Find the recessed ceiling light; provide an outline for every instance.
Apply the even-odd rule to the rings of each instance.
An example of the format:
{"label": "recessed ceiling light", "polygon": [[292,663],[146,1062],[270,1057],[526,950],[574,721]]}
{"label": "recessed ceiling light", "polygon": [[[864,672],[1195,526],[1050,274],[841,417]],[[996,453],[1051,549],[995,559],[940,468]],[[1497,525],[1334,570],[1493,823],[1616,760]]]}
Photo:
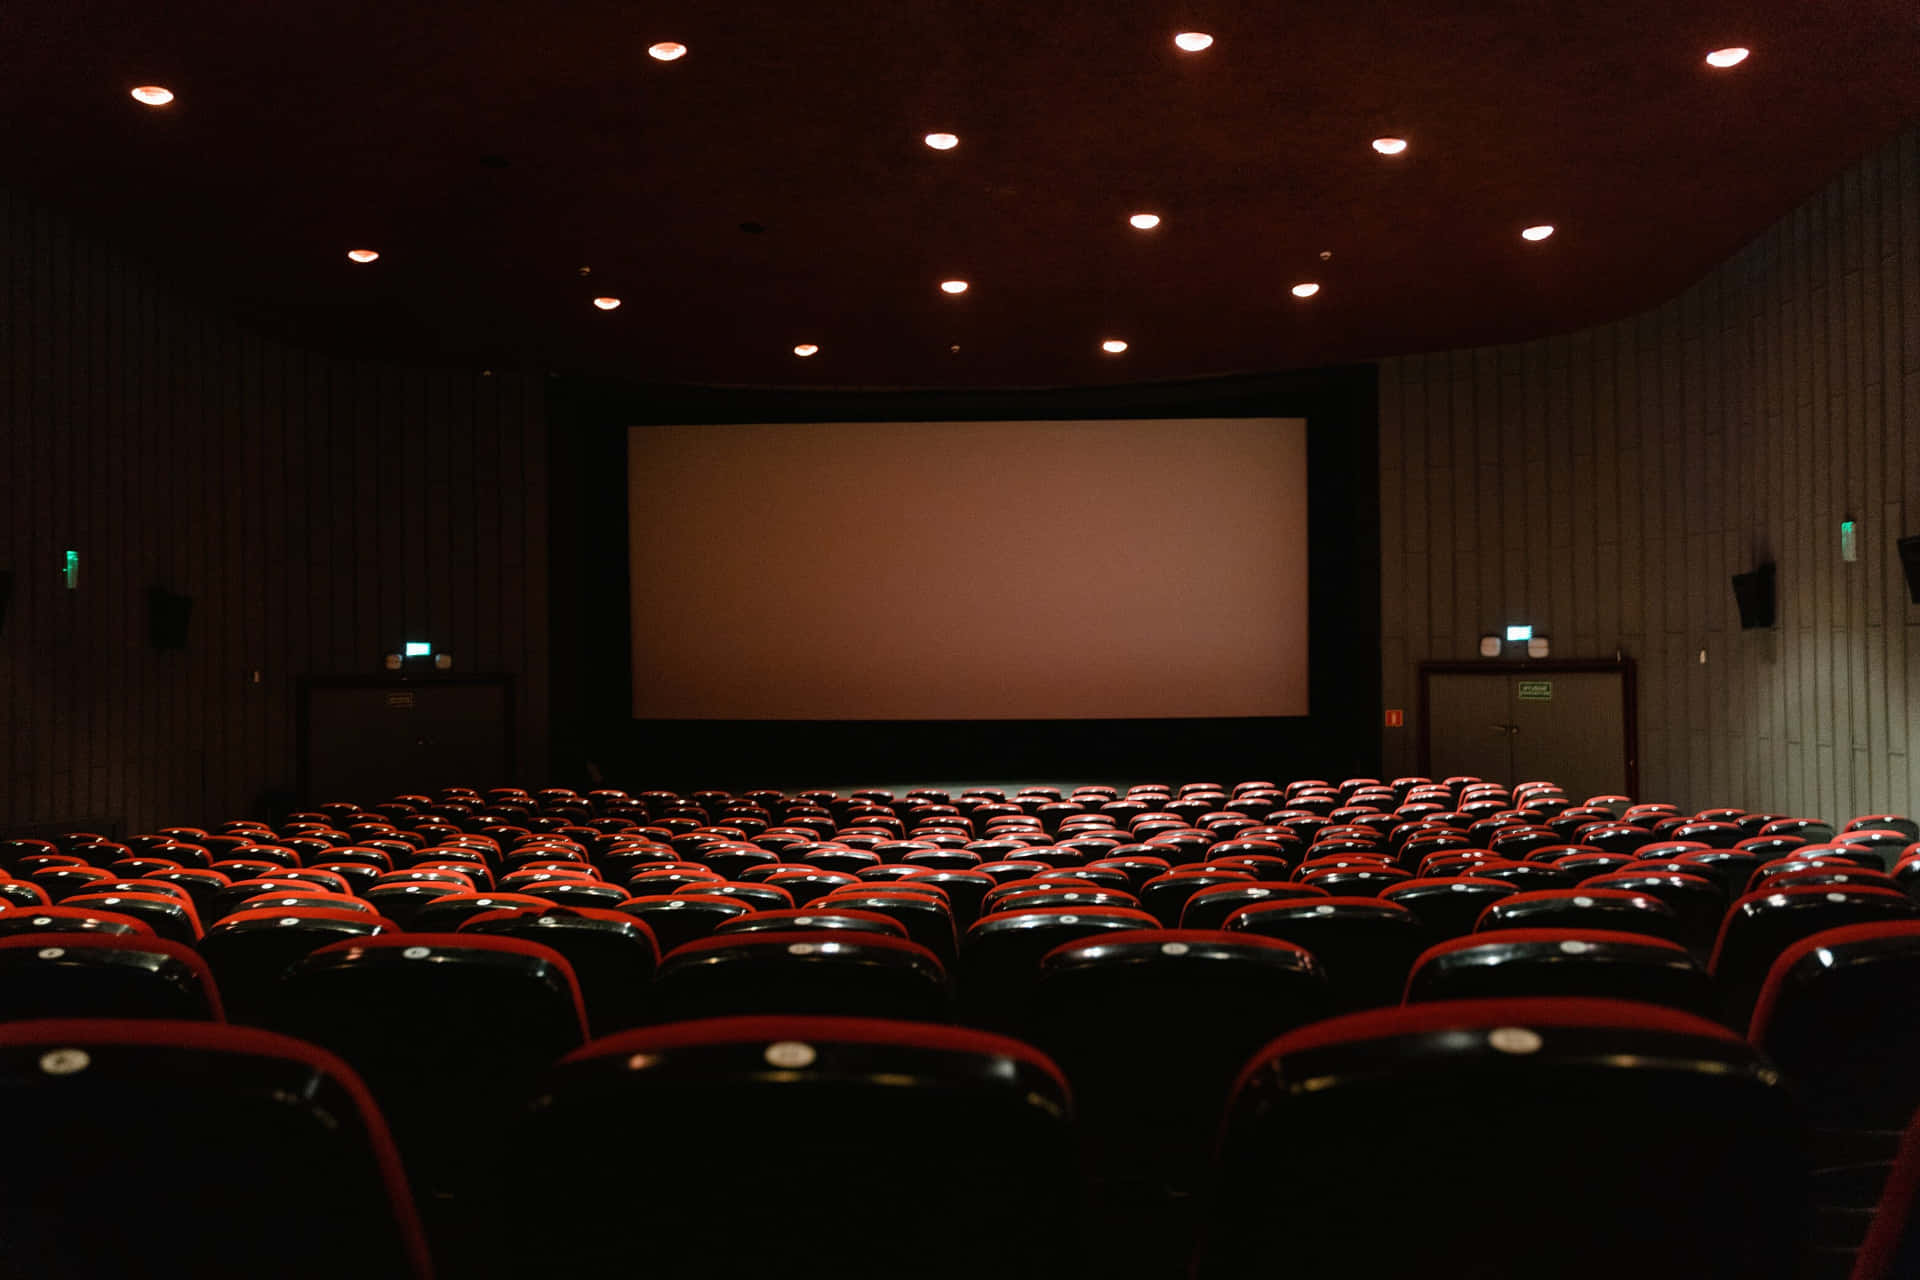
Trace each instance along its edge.
{"label": "recessed ceiling light", "polygon": [[1403,153],[1408,147],[1407,139],[1398,137],[1384,136],[1373,139],[1371,145],[1376,152],[1385,155],[1397,155]]}
{"label": "recessed ceiling light", "polygon": [[621,305],[621,299],[609,296],[601,296],[593,299],[593,306],[604,311],[611,311]]}
{"label": "recessed ceiling light", "polygon": [[820,348],[816,344],[810,343],[800,343],[793,348],[793,353],[800,357],[810,357],[816,354]]}
{"label": "recessed ceiling light", "polygon": [[149,106],[163,106],[173,102],[175,95],[165,87],[157,85],[142,85],[131,90],[131,95],[136,101]]}
{"label": "recessed ceiling light", "polygon": [[1315,282],[1303,282],[1293,286],[1291,291],[1294,296],[1300,298],[1306,298],[1311,297],[1318,293],[1321,286]]}
{"label": "recessed ceiling light", "polygon": [[1179,49],[1188,52],[1198,52],[1209,48],[1213,43],[1213,37],[1208,33],[1188,31],[1177,34],[1174,38],[1174,42]]}
{"label": "recessed ceiling light", "polygon": [[347,252],[348,257],[352,262],[364,264],[376,261],[380,256],[378,252],[370,249],[355,249]]}
{"label": "recessed ceiling light", "polygon": [[1130,224],[1135,228],[1145,230],[1153,229],[1160,225],[1161,219],[1159,215],[1151,213],[1136,213],[1129,217]]}
{"label": "recessed ceiling light", "polygon": [[1742,62],[1750,56],[1749,48],[1735,46],[1716,50],[1709,53],[1705,59],[1708,64],[1716,68],[1729,68]]}
{"label": "recessed ceiling light", "polygon": [[970,283],[964,280],[950,279],[941,282],[939,287],[945,293],[955,295],[967,292]]}
{"label": "recessed ceiling light", "polygon": [[928,133],[923,140],[928,147],[938,150],[949,150],[955,148],[959,142],[957,135],[945,132]]}
{"label": "recessed ceiling light", "polygon": [[1521,233],[1523,239],[1532,242],[1537,242],[1545,240],[1554,234],[1555,228],[1549,224],[1541,224],[1525,228]]}
{"label": "recessed ceiling light", "polygon": [[1117,354],[1125,352],[1129,345],[1126,341],[1117,339],[1108,339],[1101,342],[1101,349],[1105,352],[1111,354]]}
{"label": "recessed ceiling light", "polygon": [[688,51],[686,45],[673,41],[663,41],[651,45],[648,50],[649,55],[658,61],[673,61],[685,56]]}

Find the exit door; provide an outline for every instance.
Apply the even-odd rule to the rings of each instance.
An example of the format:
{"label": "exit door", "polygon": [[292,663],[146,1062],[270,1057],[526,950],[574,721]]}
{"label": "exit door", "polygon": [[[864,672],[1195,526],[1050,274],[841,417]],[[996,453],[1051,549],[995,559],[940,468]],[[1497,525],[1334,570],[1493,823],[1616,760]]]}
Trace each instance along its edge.
{"label": "exit door", "polygon": [[1576,802],[1595,794],[1636,794],[1637,768],[1634,737],[1634,688],[1632,663],[1624,662],[1425,664],[1421,669],[1423,707],[1421,772],[1433,777],[1476,776],[1511,786],[1524,780],[1544,779],[1559,783]]}

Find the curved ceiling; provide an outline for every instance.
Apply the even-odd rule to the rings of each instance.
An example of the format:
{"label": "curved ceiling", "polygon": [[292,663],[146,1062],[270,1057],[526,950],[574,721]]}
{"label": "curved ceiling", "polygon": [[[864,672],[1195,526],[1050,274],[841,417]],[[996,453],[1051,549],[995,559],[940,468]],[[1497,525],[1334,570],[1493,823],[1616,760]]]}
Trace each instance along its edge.
{"label": "curved ceiling", "polygon": [[[322,5],[41,0],[10,15],[12,64],[0,87],[10,182],[143,249],[171,275],[267,328],[331,350],[417,361],[511,363],[661,382],[772,386],[1065,386],[1266,371],[1542,335],[1621,316],[1672,296],[1920,112],[1920,21],[1910,0],[1672,0],[1278,3],[1247,0],[846,0],[832,4],[356,0]],[[1754,50],[1739,67],[1711,69],[1704,54],[1734,44]],[[149,109],[128,91],[163,84],[176,101]],[[1384,134],[1408,139],[1403,155],[1383,157],[1368,144]],[[1179,31],[1211,33],[1206,51],[1177,50]],[[675,62],[647,56],[658,40],[688,47]],[[938,129],[961,139],[944,152],[921,141]],[[1557,230],[1536,244],[1519,235],[1536,222]],[[1150,210],[1163,221],[1142,232],[1127,217]]]}

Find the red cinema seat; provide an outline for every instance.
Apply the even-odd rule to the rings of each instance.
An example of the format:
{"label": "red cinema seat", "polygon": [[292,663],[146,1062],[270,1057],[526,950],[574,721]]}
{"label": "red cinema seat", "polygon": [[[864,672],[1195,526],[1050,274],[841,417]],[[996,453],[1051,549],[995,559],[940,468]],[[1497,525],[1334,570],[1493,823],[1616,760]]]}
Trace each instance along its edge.
{"label": "red cinema seat", "polygon": [[1413,963],[1403,1002],[1410,1004],[1434,1000],[1524,997],[1596,997],[1640,1001],[1676,1008],[1701,1016],[1714,1016],[1718,1010],[1718,996],[1706,969],[1679,943],[1644,933],[1572,928],[1511,928],[1454,938],[1431,947]]}
{"label": "red cinema seat", "polygon": [[[514,1275],[568,1277],[646,1275],[747,1280],[790,1272],[799,1256],[839,1280],[1054,1280],[1064,1274],[1078,1232],[1071,1206],[1076,1173],[1068,1083],[1043,1053],[1013,1039],[950,1027],[883,1020],[812,1017],[742,1017],[683,1022],[610,1036],[566,1057],[544,1078],[525,1141],[502,1164],[520,1170],[587,1170],[605,1167],[611,1123],[634,1117],[676,1187],[738,1187],[744,1199],[722,1235],[685,1224],[603,1229],[633,1220],[636,1190],[624,1177],[581,1177],[567,1181],[564,1230],[496,1232],[500,1248],[519,1251]],[[1028,1210],[977,1222],[978,1209],[945,1210],[1030,1193],[1040,1199]],[[758,1165],[777,1149],[786,1172],[768,1187],[741,1181],[745,1165]],[[501,1180],[497,1220],[511,1223],[525,1196],[515,1179]],[[890,1182],[907,1191],[906,1203],[874,1198]]]}
{"label": "red cinema seat", "polygon": [[[0,1230],[7,1274],[57,1280],[168,1274],[215,1280],[341,1280],[429,1280],[430,1265],[414,1206],[381,1115],[351,1069],[329,1053],[287,1037],[209,1022],[66,1019],[0,1024],[0,1078],[10,1099],[8,1137],[17,1154],[0,1173]],[[109,1170],[149,1170],[138,1182],[139,1228],[128,1222],[82,1224]]]}
{"label": "red cinema seat", "polygon": [[108,934],[96,931],[69,933],[35,932],[0,938],[0,1021],[40,1018],[138,1018],[223,1020],[220,995],[214,977],[192,947],[156,936]]}
{"label": "red cinema seat", "polygon": [[[1621,1280],[1789,1280],[1796,1275],[1806,1213],[1801,1121],[1779,1072],[1737,1035],[1705,1019],[1650,1005],[1591,999],[1453,1000],[1372,1011],[1313,1024],[1279,1038],[1250,1058],[1222,1122],[1204,1249],[1193,1272],[1196,1280],[1345,1275],[1473,1277],[1477,1280]],[[1480,1212],[1479,1190],[1530,1176],[1551,1180],[1552,1190],[1527,1197],[1525,1212]],[[1390,1168],[1400,1189],[1385,1223],[1379,1195],[1366,1193],[1381,1168]],[[1275,1234],[1275,1206],[1300,1228]]]}
{"label": "red cinema seat", "polygon": [[[770,932],[720,933],[682,945],[662,960],[655,985],[655,1018],[661,1021],[751,1015],[806,1015],[893,1018],[930,1022],[946,1021],[951,1015],[952,993],[947,974],[933,952],[901,936],[864,930],[804,928]],[[901,927],[885,917],[876,917],[897,931]]]}

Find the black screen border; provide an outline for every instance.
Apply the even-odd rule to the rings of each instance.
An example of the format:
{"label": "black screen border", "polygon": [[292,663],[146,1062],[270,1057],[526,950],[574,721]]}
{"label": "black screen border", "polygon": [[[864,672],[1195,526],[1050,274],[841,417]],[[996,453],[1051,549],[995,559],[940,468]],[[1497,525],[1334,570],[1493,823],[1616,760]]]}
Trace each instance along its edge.
{"label": "black screen border", "polygon": [[[1380,764],[1380,604],[1377,371],[1369,364],[1209,381],[1052,390],[838,391],[646,386],[610,380],[557,376],[548,379],[552,775],[563,784],[672,789],[822,786],[926,780],[1281,778],[1375,774]],[[1257,417],[1306,419],[1308,444],[1309,714],[1301,717],[929,721],[637,720],[632,717],[631,598],[628,576],[628,428],[652,425]]]}

